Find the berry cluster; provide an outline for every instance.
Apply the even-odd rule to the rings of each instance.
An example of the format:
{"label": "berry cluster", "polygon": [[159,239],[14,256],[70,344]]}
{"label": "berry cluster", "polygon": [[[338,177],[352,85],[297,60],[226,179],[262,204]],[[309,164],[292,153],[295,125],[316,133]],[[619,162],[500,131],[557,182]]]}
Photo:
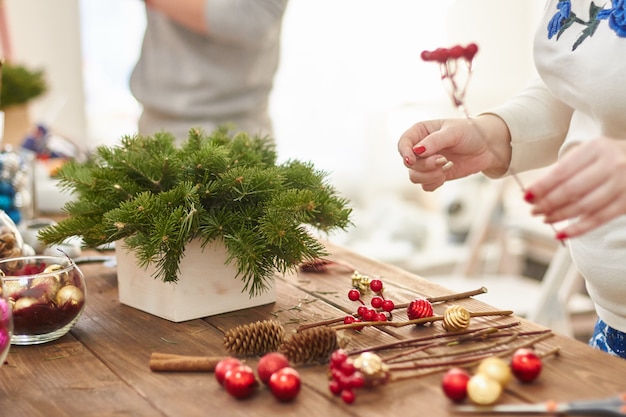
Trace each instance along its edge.
{"label": "berry cluster", "polygon": [[[352,301],[357,301],[361,303],[357,310],[356,317],[352,315],[344,317],[344,324],[350,324],[360,322],[387,321],[392,319],[392,315],[395,305],[393,301],[384,297],[383,292],[383,282],[379,279],[374,279],[369,282],[369,289],[375,293],[376,295],[370,299],[371,308],[370,309],[362,299],[362,293],[360,289],[352,288],[348,293],[348,298]],[[362,327],[356,329],[361,331]]]}
{"label": "berry cluster", "polygon": [[420,54],[422,61],[433,61],[441,63],[445,63],[449,60],[465,59],[467,62],[471,62],[478,51],[478,47],[475,43],[471,43],[466,46],[457,45],[450,48],[438,48],[432,51],[425,50]]}
{"label": "berry cluster", "polygon": [[505,388],[513,377],[524,383],[533,382],[539,375],[543,366],[541,359],[532,349],[524,348],[519,348],[513,355],[509,364],[499,357],[493,356],[482,360],[478,366],[474,375],[470,375],[465,369],[457,367],[451,368],[444,374],[441,385],[444,393],[449,399],[455,402],[460,402],[468,397],[474,403],[481,405],[489,405],[496,402]]}
{"label": "berry cluster", "polygon": [[[258,361],[257,372],[259,380],[268,387],[276,399],[282,402],[292,401],[298,395],[301,385],[301,380],[297,371],[291,367],[288,360],[283,354],[276,352],[269,352]],[[216,379],[226,390],[232,396],[239,399],[250,397],[259,387],[259,383],[252,368],[234,357],[229,357],[220,361],[214,370]]]}
{"label": "berry cluster", "polygon": [[356,397],[355,393],[355,389],[362,388],[365,384],[365,376],[357,369],[345,350],[340,349],[335,351],[331,354],[329,366],[329,377],[330,375],[329,389],[333,395],[340,396],[345,403],[350,404],[354,402]]}
{"label": "berry cluster", "polygon": [[[422,60],[427,61],[436,62],[440,64],[441,75],[442,79],[447,86],[448,92],[455,106],[460,107],[464,106],[464,100],[470,75],[472,71],[472,64],[474,57],[478,51],[478,47],[474,42],[464,47],[459,45],[449,48],[438,48],[432,51],[422,51],[421,56]],[[465,61],[467,71],[464,81],[458,79],[459,75],[459,65],[457,65],[459,60]],[[469,113],[465,115],[469,118]]]}

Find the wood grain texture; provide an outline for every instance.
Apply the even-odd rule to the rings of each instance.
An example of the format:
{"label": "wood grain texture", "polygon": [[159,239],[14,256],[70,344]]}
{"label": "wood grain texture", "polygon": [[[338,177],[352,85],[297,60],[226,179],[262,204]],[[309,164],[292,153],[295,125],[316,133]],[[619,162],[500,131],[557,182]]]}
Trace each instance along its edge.
{"label": "wood grain texture", "polygon": [[[266,416],[276,414],[288,416],[326,415],[339,416],[423,415],[436,417],[455,415],[449,402],[441,393],[439,373],[368,389],[359,389],[355,404],[346,405],[328,392],[327,365],[314,365],[299,367],[304,387],[294,403],[278,403],[264,386],[252,397],[243,401],[232,398],[217,384],[212,373],[198,372],[152,372],[148,365],[153,352],[198,356],[224,356],[223,331],[240,325],[270,318],[283,323],[289,337],[299,325],[342,316],[355,312],[358,304],[347,299],[347,291],[350,287],[351,269],[331,267],[326,273],[296,273],[277,278],[277,303],[182,323],[173,323],[120,304],[118,300],[115,270],[96,264],[80,265],[87,279],[88,295],[85,313],[69,334],[54,342],[37,346],[12,346],[7,363],[0,368],[0,408],[2,417],[59,416]],[[611,357],[574,340],[557,334],[541,343],[541,348],[561,347],[561,355],[546,359],[541,377],[533,384],[511,383],[500,403],[531,402],[553,399],[559,401],[605,397],[625,390],[626,361]],[[354,254],[343,248],[329,245],[330,259],[357,269],[362,273],[383,278],[385,295],[398,303],[408,302],[414,298],[445,295],[449,290],[405,271]],[[365,348],[397,340],[445,332],[439,324],[395,328],[367,328],[359,333],[346,330],[350,349]],[[474,327],[520,321],[523,330],[544,329],[537,325],[516,317],[481,317],[471,320]],[[454,301],[474,312],[499,309],[485,304],[477,297]],[[435,313],[440,315],[449,303],[435,304]],[[396,311],[393,320],[407,320],[403,311]],[[255,368],[258,357],[241,358]]]}

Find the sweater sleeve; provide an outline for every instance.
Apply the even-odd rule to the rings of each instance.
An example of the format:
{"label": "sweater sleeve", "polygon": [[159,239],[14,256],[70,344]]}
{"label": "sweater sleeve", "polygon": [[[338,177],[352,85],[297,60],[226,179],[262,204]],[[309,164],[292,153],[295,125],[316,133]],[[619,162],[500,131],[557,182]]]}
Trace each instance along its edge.
{"label": "sweater sleeve", "polygon": [[256,46],[262,43],[267,37],[272,35],[272,31],[280,30],[280,25],[288,0],[207,0],[204,12],[207,23],[209,34],[221,43]]}
{"label": "sweater sleeve", "polygon": [[528,85],[517,95],[502,105],[487,112],[496,115],[504,120],[510,132],[512,152],[508,175],[512,172],[521,172],[546,166],[556,161],[560,149],[566,137],[569,127],[573,109],[555,98],[538,77]]}

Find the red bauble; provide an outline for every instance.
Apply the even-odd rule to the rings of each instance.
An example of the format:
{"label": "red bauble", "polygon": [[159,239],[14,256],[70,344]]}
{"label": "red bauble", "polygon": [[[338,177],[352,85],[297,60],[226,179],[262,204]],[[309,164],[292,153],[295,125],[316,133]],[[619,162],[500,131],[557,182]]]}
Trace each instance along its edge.
{"label": "red bauble", "polygon": [[285,367],[278,370],[271,375],[268,382],[268,386],[275,398],[282,402],[289,402],[296,398],[300,390],[301,384],[300,374],[294,369],[290,367]]}
{"label": "red bauble", "polygon": [[227,392],[236,398],[241,399],[246,398],[252,395],[258,386],[258,382],[256,379],[253,369],[246,365],[240,365],[232,368],[226,372],[224,379],[224,386]]}
{"label": "red bauble", "polygon": [[257,374],[261,382],[267,384],[270,379],[271,375],[275,372],[281,369],[290,366],[289,361],[286,356],[281,353],[277,352],[271,352],[264,355],[259,361],[257,367]]}
{"label": "red bauble", "polygon": [[218,362],[215,368],[214,372],[216,379],[220,385],[223,385],[226,372],[232,368],[238,366],[242,364],[237,358],[231,357],[227,357]]}
{"label": "red bauble", "polygon": [[513,374],[519,381],[527,383],[535,380],[540,375],[542,368],[542,359],[531,349],[525,348],[521,348],[516,350],[512,357],[510,365]]}
{"label": "red bauble", "polygon": [[432,304],[428,300],[424,299],[417,299],[410,302],[407,308],[407,315],[410,320],[418,319],[428,317],[432,317],[434,314]]}
{"label": "red bauble", "polygon": [[461,368],[455,367],[448,370],[443,376],[441,385],[444,393],[449,399],[455,402],[462,402],[467,396],[467,384],[471,376],[468,372]]}

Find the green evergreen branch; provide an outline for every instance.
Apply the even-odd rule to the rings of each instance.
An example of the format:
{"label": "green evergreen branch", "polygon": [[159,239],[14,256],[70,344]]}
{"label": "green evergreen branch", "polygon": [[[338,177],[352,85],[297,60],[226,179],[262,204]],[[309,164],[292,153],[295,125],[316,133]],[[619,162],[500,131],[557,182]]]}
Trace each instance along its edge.
{"label": "green evergreen branch", "polygon": [[119,241],[136,255],[140,267],[155,266],[155,278],[174,283],[180,278],[180,265],[187,243],[199,238],[203,247],[214,241],[222,241],[227,249],[228,261],[236,266],[238,278],[242,280],[244,290],[252,296],[266,291],[276,272],[285,273],[301,263],[327,255],[324,246],[308,232],[310,228],[326,231],[348,228],[351,211],[347,200],[340,197],[331,185],[325,182],[327,174],[314,168],[312,163],[293,160],[277,165],[275,148],[271,139],[240,133],[233,135],[221,127],[208,135],[197,129],[190,130],[188,141],[177,147],[171,134],[161,133],[149,137],[135,136],[122,138],[119,146],[98,148],[91,159],[83,163],[69,162],[59,170],[60,185],[75,197],[63,207],[68,217],[42,231],[39,237],[46,243],[59,243],[71,236],[81,236],[88,247]]}

